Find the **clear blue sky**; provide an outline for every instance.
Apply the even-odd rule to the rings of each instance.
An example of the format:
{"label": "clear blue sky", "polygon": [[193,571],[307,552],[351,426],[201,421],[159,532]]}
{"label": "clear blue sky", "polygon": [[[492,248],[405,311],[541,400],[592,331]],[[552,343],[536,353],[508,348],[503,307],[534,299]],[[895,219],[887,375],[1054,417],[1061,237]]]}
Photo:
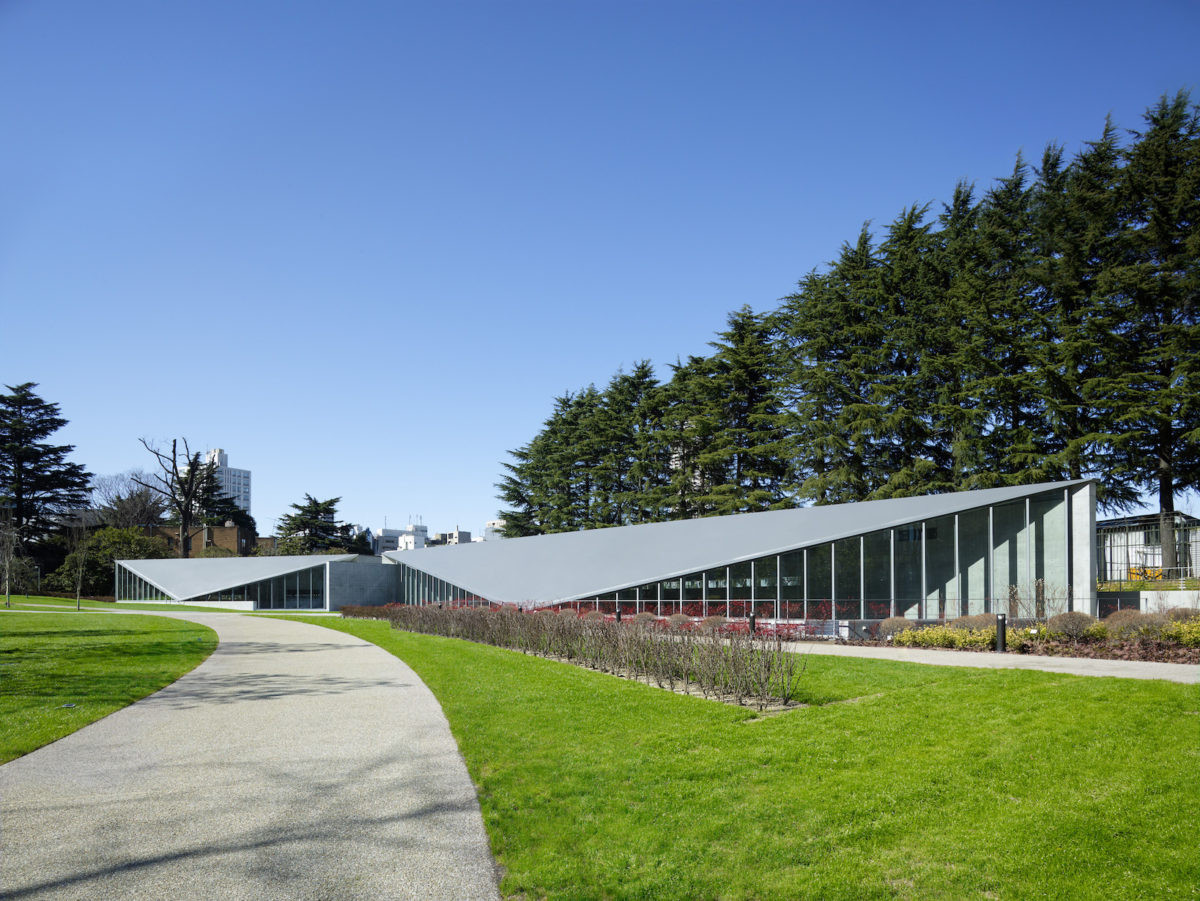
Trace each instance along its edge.
{"label": "clear blue sky", "polygon": [[1182,87],[1200,97],[1200,4],[1192,0],[1073,3],[864,3],[575,0],[460,2],[2,1],[0,16],[0,381],[35,381],[71,422],[58,437],[77,446],[74,458],[99,475],[152,465],[137,438],[225,447],[232,465],[253,470],[253,511],[264,534],[302,494],[342,497],[341,518],[375,527],[421,516],[432,530],[479,529],[498,511],[494,488],[507,452],[535,435],[557,394],[606,380],[644,357],[664,376],[675,357],[702,352],[734,308],[772,309],[806,272],[831,260],[867,219],[882,227],[908,204],[946,201],[959,178],[984,186],[1010,171],[1019,149],[1034,161],[1051,139],[1073,149],[1098,135],[1109,112],[1120,127],[1138,128],[1144,108]]}

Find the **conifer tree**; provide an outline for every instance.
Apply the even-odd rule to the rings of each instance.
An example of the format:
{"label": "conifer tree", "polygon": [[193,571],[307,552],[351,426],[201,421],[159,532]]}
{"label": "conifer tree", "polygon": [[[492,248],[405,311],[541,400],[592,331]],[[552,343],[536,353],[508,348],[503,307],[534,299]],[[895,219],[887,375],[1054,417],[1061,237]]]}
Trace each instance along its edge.
{"label": "conifer tree", "polygon": [[75,448],[70,445],[53,445],[46,440],[66,424],[58,404],[46,402],[33,391],[37,383],[28,382],[6,388],[12,393],[0,394],[0,506],[4,507],[18,550],[45,536],[53,528],[55,516],[80,507],[86,502],[90,475],[80,464],[68,461],[67,457]]}
{"label": "conifer tree", "polygon": [[699,462],[720,477],[711,487],[705,502],[717,515],[777,508],[788,505],[790,444],[780,396],[779,358],[775,348],[773,321],[745,306],[728,316],[727,327],[711,345],[714,349],[709,395],[715,427],[709,443],[699,456]]}
{"label": "conifer tree", "polygon": [[784,390],[792,415],[796,452],[795,467],[802,477],[798,495],[819,504],[848,502],[867,498],[886,481],[886,467],[879,463],[885,448],[878,440],[885,430],[884,412],[873,396],[882,359],[883,334],[888,324],[880,317],[880,261],[865,225],[856,243],[843,245],[841,256],[827,274],[811,273],[800,285],[800,291],[785,299],[781,324],[788,337],[787,383]]}
{"label": "conifer tree", "polygon": [[344,530],[336,519],[337,507],[341,497],[319,500],[306,493],[302,503],[289,505],[294,512],[283,515],[278,524],[279,547],[287,554],[312,554],[343,547],[347,537]]}
{"label": "conifer tree", "polygon": [[1115,343],[1126,355],[1110,361],[1113,374],[1105,384],[1110,397],[1111,465],[1123,477],[1159,499],[1164,569],[1174,569],[1178,564],[1173,540],[1176,492],[1200,485],[1200,315],[1200,151],[1200,111],[1183,91],[1171,98],[1164,97],[1145,114],[1146,127],[1126,151],[1121,190],[1125,226],[1119,238],[1113,276],[1114,317]]}

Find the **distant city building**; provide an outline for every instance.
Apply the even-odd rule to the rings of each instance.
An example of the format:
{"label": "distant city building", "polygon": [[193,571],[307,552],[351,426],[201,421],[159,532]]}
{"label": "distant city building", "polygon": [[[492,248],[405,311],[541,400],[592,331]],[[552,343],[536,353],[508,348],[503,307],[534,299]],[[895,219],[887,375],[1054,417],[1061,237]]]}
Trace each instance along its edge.
{"label": "distant city building", "polygon": [[428,540],[428,527],[422,524],[410,524],[405,529],[397,530],[397,545],[396,550],[400,551],[421,549],[427,546]]}
{"label": "distant city building", "polygon": [[484,541],[504,539],[503,530],[506,524],[506,520],[501,519],[485,522],[482,539]]}
{"label": "distant city building", "polygon": [[386,552],[400,550],[400,537],[404,534],[404,530],[387,528],[383,528],[379,532],[375,534],[372,544],[374,555],[379,556]]}
{"label": "distant city building", "polygon": [[222,493],[249,515],[251,511],[251,474],[250,470],[229,467],[227,455],[223,449],[217,448],[206,451],[205,463],[215,464],[215,478]]}
{"label": "distant city building", "polygon": [[447,533],[435,533],[434,537],[426,541],[426,546],[441,546],[465,544],[471,543],[471,532],[457,529]]}

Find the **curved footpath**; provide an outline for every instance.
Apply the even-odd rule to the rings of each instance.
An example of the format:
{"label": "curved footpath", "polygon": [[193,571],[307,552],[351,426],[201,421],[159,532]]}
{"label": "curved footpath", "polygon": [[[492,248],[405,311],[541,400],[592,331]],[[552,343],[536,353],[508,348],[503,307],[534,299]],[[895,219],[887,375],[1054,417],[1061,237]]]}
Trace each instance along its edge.
{"label": "curved footpath", "polygon": [[1037,670],[1073,675],[1164,680],[1188,684],[1200,684],[1200,666],[1186,664],[1099,659],[1023,654],[898,647],[894,648],[863,645],[839,645],[831,642],[805,641],[788,643],[788,647],[794,652],[890,660],[935,665],[997,669],[1003,668]]}
{"label": "curved footpath", "polygon": [[407,665],[383,650],[349,635],[305,624],[239,615],[194,613],[179,616],[214,628],[221,642],[207,661],[168,687],[59,741],[0,767],[0,896],[5,898],[170,899],[322,899],[499,899],[496,875],[472,783],[437,700]]}

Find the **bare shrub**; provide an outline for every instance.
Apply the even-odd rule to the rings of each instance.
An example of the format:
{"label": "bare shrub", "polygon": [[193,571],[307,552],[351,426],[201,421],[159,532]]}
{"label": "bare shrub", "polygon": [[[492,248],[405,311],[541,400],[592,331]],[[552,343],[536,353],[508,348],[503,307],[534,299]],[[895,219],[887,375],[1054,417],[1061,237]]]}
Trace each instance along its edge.
{"label": "bare shrub", "polygon": [[1200,609],[1191,607],[1175,606],[1166,611],[1166,615],[1171,622],[1189,622],[1193,620],[1200,619]]}
{"label": "bare shrub", "polygon": [[1103,621],[1110,637],[1120,639],[1154,639],[1160,637],[1164,626],[1169,622],[1167,615],[1158,613],[1145,613],[1132,609],[1125,609],[1114,612]]}
{"label": "bare shrub", "polygon": [[706,633],[712,633],[719,632],[722,627],[726,625],[727,621],[725,617],[718,615],[713,615],[702,620],[699,626],[700,631]]}
{"label": "bare shrub", "polygon": [[948,624],[949,628],[961,629],[965,630],[995,628],[997,625],[997,618],[995,614],[989,613],[977,614],[961,616],[951,620]]}
{"label": "bare shrub", "polygon": [[781,699],[785,705],[793,701],[803,666],[784,647],[783,635],[757,635],[741,630],[722,634],[723,617],[709,617],[704,630],[657,628],[658,618],[646,611],[625,624],[608,620],[600,615],[574,616],[541,611],[522,611],[513,606],[490,608],[444,608],[433,606],[392,606],[384,608],[345,608],[343,615],[386,618],[394,628],[462,639],[565,660],[600,671],[642,679],[670,689],[696,687],[704,696],[729,699],[741,704],[750,701],[761,709]]}
{"label": "bare shrub", "polygon": [[692,617],[686,614],[681,613],[677,613],[667,617],[667,622],[674,628],[684,628],[688,626],[692,623]]}
{"label": "bare shrub", "polygon": [[1079,641],[1098,620],[1083,611],[1069,611],[1052,616],[1047,622],[1047,630],[1052,635],[1060,635],[1074,641]]}

